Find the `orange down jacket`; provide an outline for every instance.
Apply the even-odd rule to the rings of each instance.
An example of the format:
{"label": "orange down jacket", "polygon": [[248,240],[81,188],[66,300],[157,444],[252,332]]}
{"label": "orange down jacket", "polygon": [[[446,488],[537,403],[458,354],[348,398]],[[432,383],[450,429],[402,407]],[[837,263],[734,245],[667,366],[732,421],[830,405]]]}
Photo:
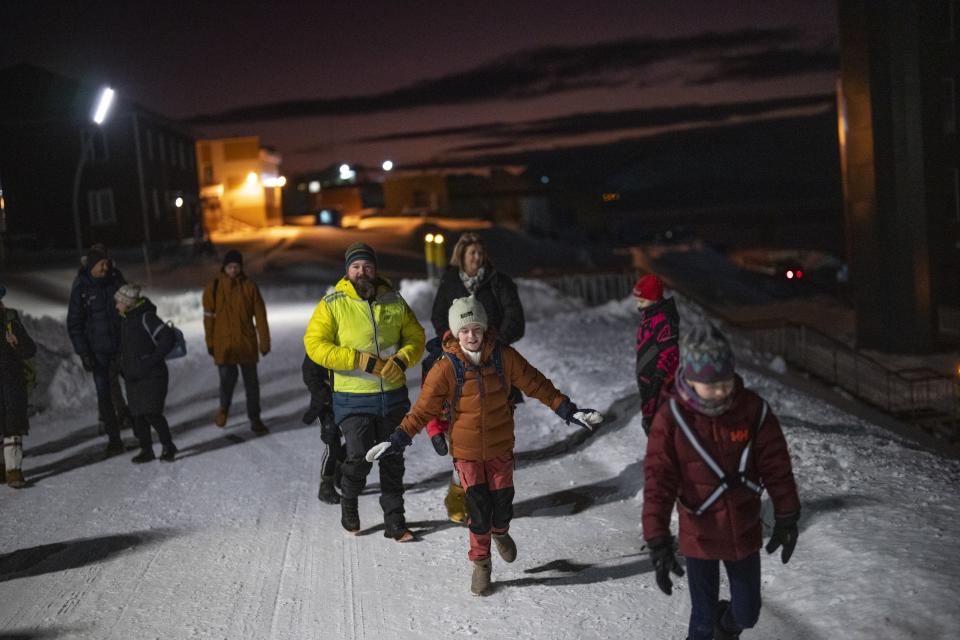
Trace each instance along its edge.
{"label": "orange down jacket", "polygon": [[[204,289],[203,298],[205,341],[208,349],[213,348],[214,360],[217,365],[237,364],[246,365],[258,363],[258,352],[266,355],[270,350],[270,336],[265,306],[258,287],[242,272],[234,280],[222,272]],[[214,299],[214,283],[216,283],[216,296]]]}
{"label": "orange down jacket", "polygon": [[[565,398],[543,374],[531,365],[511,346],[501,345],[501,359],[506,386],[501,381],[491,358],[496,343],[495,334],[492,330],[485,334],[479,367],[474,366],[463,352],[457,340],[451,337],[444,343],[444,351],[451,353],[464,364],[465,378],[460,398],[453,410],[453,422],[450,428],[450,445],[452,456],[456,459],[475,461],[486,461],[514,451],[514,423],[508,397],[511,386],[517,387],[525,394],[556,410]],[[456,380],[453,366],[444,356],[430,369],[417,401],[400,426],[411,438],[424,428],[430,419],[441,414],[444,401],[452,401],[456,386]]]}

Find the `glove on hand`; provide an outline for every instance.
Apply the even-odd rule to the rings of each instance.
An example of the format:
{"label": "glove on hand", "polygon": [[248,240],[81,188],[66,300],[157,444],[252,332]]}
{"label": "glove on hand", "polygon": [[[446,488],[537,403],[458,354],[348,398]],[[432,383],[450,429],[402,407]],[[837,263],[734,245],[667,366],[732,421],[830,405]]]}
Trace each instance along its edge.
{"label": "glove on hand", "polygon": [[381,371],[378,375],[388,382],[395,384],[405,382],[405,371],[407,366],[402,357],[398,355],[394,355],[387,359],[384,364]]}
{"label": "glove on hand", "polygon": [[443,419],[437,418],[433,418],[428,423],[426,427],[428,434],[431,438],[431,442],[438,455],[443,456],[447,455],[448,451],[448,447],[445,435],[449,428],[449,423]]}
{"label": "glove on hand", "polygon": [[311,407],[303,414],[302,419],[302,423],[309,425],[313,423],[317,420],[318,416],[318,411]]}
{"label": "glove on hand", "polygon": [[775,523],[771,536],[766,547],[767,554],[772,554],[782,546],[781,557],[782,563],[785,564],[789,561],[795,548],[798,538],[798,528],[799,512],[785,516],[777,517]]}
{"label": "glove on hand", "polygon": [[401,454],[404,448],[408,446],[412,443],[411,439],[403,430],[398,428],[389,437],[387,441],[377,444],[368,451],[365,457],[367,462],[372,462],[385,456],[392,455]]}
{"label": "glove on hand", "polygon": [[321,441],[328,446],[340,442],[341,433],[337,424],[336,424],[333,412],[328,409],[321,412],[319,416],[321,431]]}
{"label": "glove on hand", "polygon": [[95,366],[95,362],[94,357],[90,354],[84,354],[80,356],[81,358],[82,365],[85,371],[92,372]]}
{"label": "glove on hand", "polygon": [[355,368],[374,375],[380,376],[385,363],[375,355],[365,352],[357,351],[355,358]]}
{"label": "glove on hand", "polygon": [[557,409],[556,412],[567,424],[573,423],[591,432],[604,421],[601,414],[593,409],[579,409],[570,399],[565,399]]}
{"label": "glove on hand", "polygon": [[672,582],[669,575],[672,571],[678,577],[684,576],[684,571],[677,560],[674,553],[672,536],[665,536],[647,542],[652,562],[654,566],[657,584],[661,591],[667,595],[672,595]]}

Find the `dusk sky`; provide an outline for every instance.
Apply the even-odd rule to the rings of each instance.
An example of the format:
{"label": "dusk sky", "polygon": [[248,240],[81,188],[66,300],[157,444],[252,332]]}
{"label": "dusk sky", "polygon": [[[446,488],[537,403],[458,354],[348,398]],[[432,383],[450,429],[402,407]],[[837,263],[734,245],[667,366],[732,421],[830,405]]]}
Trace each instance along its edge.
{"label": "dusk sky", "polygon": [[837,74],[836,6],[833,0],[558,2],[408,2],[216,3],[128,2],[3,1],[0,68],[26,61],[91,84],[110,83],[123,95],[173,119],[190,121],[200,136],[256,135],[282,154],[285,174],[323,168],[335,162],[378,164],[389,157],[400,167],[414,163],[484,158],[485,154],[612,141],[664,131],[788,114],[814,113],[829,108]]}

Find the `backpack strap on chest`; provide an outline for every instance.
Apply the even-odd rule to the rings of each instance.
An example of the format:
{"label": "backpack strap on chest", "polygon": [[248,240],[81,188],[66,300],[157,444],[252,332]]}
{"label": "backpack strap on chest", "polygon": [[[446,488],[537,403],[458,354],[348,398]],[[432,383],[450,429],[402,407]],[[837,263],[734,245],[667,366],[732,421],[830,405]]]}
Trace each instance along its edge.
{"label": "backpack strap on chest", "polygon": [[684,507],[692,514],[698,516],[705,512],[728,490],[742,485],[758,494],[762,494],[764,488],[762,482],[755,482],[747,477],[746,471],[754,439],[765,420],[768,412],[768,404],[764,401],[762,405],[757,426],[741,453],[737,470],[734,474],[727,474],[719,464],[710,454],[691,428],[683,415],[675,398],[670,398],[669,405],[672,415],[684,436],[702,460],[718,479],[719,483],[716,488],[698,508]]}

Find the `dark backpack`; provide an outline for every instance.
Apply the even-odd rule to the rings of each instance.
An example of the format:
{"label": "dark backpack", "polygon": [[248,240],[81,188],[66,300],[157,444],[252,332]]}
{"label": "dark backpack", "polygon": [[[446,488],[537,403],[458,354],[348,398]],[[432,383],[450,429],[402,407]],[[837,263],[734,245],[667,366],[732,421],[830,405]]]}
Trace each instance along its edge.
{"label": "dark backpack", "polygon": [[[443,356],[449,360],[453,368],[456,382],[453,397],[450,403],[450,423],[452,424],[455,419],[455,409],[461,396],[464,383],[467,366],[458,358],[454,354],[444,351]],[[506,382],[502,361],[502,346],[500,342],[496,342],[491,358],[501,384],[507,391],[508,399],[510,395],[510,389]],[[482,366],[470,367],[470,368],[480,370]]]}
{"label": "dark backpack", "polygon": [[[186,356],[187,349],[184,335],[180,329],[176,327],[172,321],[169,321],[164,324],[174,332],[174,345],[170,351],[165,355],[164,359],[169,360],[176,359]],[[163,325],[153,332],[150,331],[146,323],[146,312],[142,317],[143,328],[148,334],[155,345],[157,345],[156,334]]]}

